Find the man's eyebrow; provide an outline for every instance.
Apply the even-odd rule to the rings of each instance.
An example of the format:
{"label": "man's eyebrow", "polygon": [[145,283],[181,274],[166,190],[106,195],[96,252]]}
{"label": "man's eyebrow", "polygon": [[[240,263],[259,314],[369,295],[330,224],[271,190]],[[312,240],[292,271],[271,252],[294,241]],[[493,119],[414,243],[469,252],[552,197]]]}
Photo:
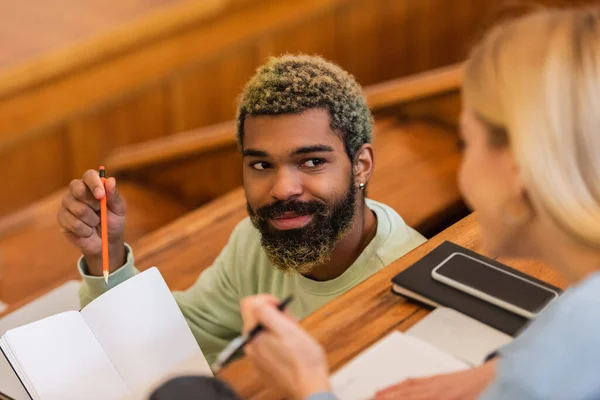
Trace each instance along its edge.
{"label": "man's eyebrow", "polygon": [[291,154],[292,156],[305,154],[319,152],[334,152],[333,148],[327,145],[313,145],[309,146],[305,146],[295,149]]}
{"label": "man's eyebrow", "polygon": [[268,153],[264,151],[249,148],[244,150],[243,151],[242,153],[244,157],[250,156],[248,157],[268,157]]}

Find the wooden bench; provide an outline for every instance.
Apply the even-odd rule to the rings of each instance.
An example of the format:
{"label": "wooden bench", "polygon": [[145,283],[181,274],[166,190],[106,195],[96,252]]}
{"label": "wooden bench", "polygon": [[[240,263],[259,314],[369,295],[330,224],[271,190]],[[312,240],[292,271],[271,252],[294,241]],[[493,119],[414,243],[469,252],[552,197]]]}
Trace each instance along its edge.
{"label": "wooden bench", "polygon": [[[56,217],[64,191],[63,189],[15,214],[0,219],[0,298],[10,305],[68,278],[77,277],[76,262],[80,254],[77,248],[70,244],[60,231]],[[133,241],[186,213],[187,209],[177,202],[130,182],[119,182],[119,189],[130,205],[127,215],[127,225],[125,234],[127,241]]]}

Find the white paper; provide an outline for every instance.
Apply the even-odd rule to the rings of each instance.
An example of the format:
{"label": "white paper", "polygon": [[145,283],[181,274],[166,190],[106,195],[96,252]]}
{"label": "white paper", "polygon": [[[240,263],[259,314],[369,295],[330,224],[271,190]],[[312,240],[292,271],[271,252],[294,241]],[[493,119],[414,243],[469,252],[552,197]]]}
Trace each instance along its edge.
{"label": "white paper", "polygon": [[4,334],[7,330],[15,328],[38,320],[52,315],[68,311],[75,311],[80,309],[79,292],[80,282],[73,280],[68,282],[21,307],[0,319],[0,336]]}
{"label": "white paper", "polygon": [[[80,284],[79,281],[72,280],[33,301],[14,311],[0,319],[0,335],[3,335],[6,331],[38,320],[59,313],[74,310],[78,310],[80,305],[78,293]],[[5,394],[16,400],[29,400],[29,397],[7,359],[0,354],[0,392]]]}
{"label": "white paper", "polygon": [[16,400],[31,400],[16,374],[14,372],[10,364],[6,358],[0,353],[0,392]]}
{"label": "white paper", "polygon": [[27,388],[35,399],[56,400],[84,399],[89,400],[132,400],[132,396],[79,312],[71,311],[37,321],[8,331],[3,338],[3,348],[11,362],[18,369]]}
{"label": "white paper", "polygon": [[421,377],[461,370],[468,368],[467,364],[425,342],[396,331],[391,333],[352,360],[332,376],[331,381],[334,393],[340,400],[363,400],[370,399],[378,391],[412,377]]}
{"label": "white paper", "polygon": [[145,399],[159,385],[171,377],[184,374],[213,375],[191,331],[171,293],[158,270],[153,267],[120,284],[98,298],[83,309],[81,313],[98,340],[136,399]]}
{"label": "white paper", "polygon": [[481,365],[487,355],[508,343],[512,341],[512,337],[455,310],[443,306],[434,310],[419,322],[405,332],[405,334],[421,339],[465,361],[474,366]]}

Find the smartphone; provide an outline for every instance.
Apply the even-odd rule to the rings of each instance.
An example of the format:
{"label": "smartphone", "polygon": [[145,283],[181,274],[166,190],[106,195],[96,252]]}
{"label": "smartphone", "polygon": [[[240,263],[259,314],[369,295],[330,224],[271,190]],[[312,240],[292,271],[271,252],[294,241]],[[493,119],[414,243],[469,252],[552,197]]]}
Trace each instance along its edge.
{"label": "smartphone", "polygon": [[549,303],[559,297],[559,293],[530,280],[499,268],[493,265],[462,253],[455,252],[432,270],[432,278],[440,282],[488,302],[511,312],[529,319],[534,317],[547,307]]}

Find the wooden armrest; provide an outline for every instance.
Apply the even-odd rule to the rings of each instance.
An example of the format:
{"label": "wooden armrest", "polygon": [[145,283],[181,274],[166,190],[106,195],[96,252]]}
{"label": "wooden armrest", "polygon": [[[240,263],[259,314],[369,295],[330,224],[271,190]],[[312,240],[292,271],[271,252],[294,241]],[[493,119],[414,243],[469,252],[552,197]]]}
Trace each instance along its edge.
{"label": "wooden armrest", "polygon": [[[105,161],[107,169],[116,175],[125,171],[149,166],[155,164],[195,156],[221,148],[236,145],[235,130],[235,121],[229,121],[223,123],[203,128],[196,129],[116,149]],[[421,100],[428,97],[458,90],[462,77],[463,64],[457,64],[451,66],[412,76],[368,87],[365,91],[368,103],[373,112],[392,106],[396,106]]]}
{"label": "wooden armrest", "polygon": [[398,79],[370,86],[364,90],[365,92],[369,106],[373,112],[392,106],[398,106],[408,102],[414,102],[429,97],[459,90],[462,81],[464,65],[463,63],[453,65]]}
{"label": "wooden armrest", "polygon": [[228,121],[220,124],[188,131],[119,148],[112,152],[105,161],[105,166],[112,174],[116,175],[125,171],[146,166],[201,154],[225,147],[236,145],[234,121]]}

